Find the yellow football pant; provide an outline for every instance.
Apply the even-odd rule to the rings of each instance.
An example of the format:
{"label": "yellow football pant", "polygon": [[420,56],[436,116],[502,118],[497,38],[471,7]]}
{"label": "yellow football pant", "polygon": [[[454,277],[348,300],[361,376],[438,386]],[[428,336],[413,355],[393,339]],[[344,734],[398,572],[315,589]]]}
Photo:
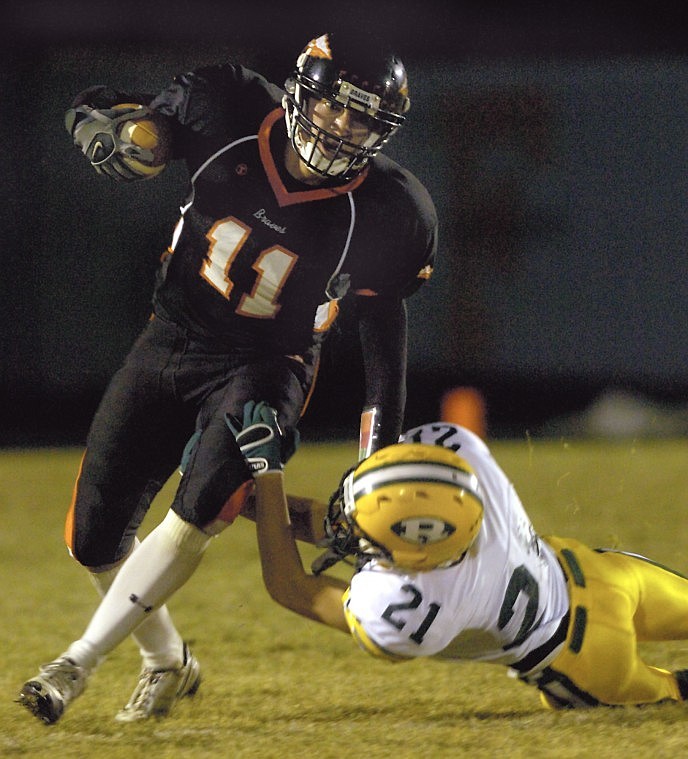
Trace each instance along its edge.
{"label": "yellow football pant", "polygon": [[536,677],[523,677],[543,691],[545,704],[554,708],[653,703],[665,700],[682,700],[676,678],[669,671],[645,664],[637,654],[637,641],[688,640],[688,579],[641,557],[617,552],[597,552],[574,540],[547,536],[546,541],[556,552],[566,576],[571,603],[569,627],[563,649],[548,667]]}

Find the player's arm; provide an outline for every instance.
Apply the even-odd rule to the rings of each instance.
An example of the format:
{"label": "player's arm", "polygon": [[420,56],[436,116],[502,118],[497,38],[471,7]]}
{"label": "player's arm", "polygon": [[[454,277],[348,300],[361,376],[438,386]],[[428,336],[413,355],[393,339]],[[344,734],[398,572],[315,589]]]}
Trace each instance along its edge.
{"label": "player's arm", "polygon": [[290,430],[294,437],[290,440],[280,427],[275,410],[263,403],[249,402],[245,405],[243,424],[230,417],[227,421],[253,473],[255,484],[255,517],[264,583],[269,594],[276,602],[301,615],[348,633],[349,629],[343,610],[343,595],[348,585],[341,580],[323,575],[313,576],[304,569],[290,521],[287,500],[283,485],[283,462],[295,447],[298,436],[295,430]]}
{"label": "player's arm", "polygon": [[[327,505],[314,499],[287,494],[288,516],[294,538],[301,541],[315,545],[319,543],[326,537],[324,527],[324,520],[327,513]],[[256,522],[256,500],[255,493],[248,498],[241,512],[241,516]]]}
{"label": "player's arm", "polygon": [[289,518],[289,512],[283,486],[283,472],[271,471],[256,478],[256,526],[263,578],[268,593],[279,604],[303,616],[348,633],[350,632],[343,609],[343,595],[347,588],[347,582],[323,574],[315,576],[305,571],[297,546]]}
{"label": "player's arm", "polygon": [[396,443],[401,432],[406,396],[407,338],[407,314],[404,299],[373,296],[359,296],[357,306],[360,341],[363,358],[366,390],[364,407],[361,417],[359,444],[359,459],[365,458],[379,448]]}
{"label": "player's arm", "polygon": [[396,187],[399,192],[391,192],[386,217],[390,225],[376,230],[371,249],[370,268],[354,284],[365,375],[366,392],[361,424],[359,459],[365,458],[379,448],[396,443],[402,429],[406,398],[407,347],[407,316],[405,299],[411,296],[431,277],[437,248],[438,219],[432,199],[417,179],[402,169],[395,177],[390,189]]}

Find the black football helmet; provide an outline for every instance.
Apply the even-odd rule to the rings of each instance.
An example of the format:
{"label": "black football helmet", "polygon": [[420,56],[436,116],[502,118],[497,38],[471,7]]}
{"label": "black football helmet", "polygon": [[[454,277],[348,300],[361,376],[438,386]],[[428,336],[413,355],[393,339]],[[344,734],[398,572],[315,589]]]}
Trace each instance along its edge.
{"label": "black football helmet", "polygon": [[[349,180],[362,171],[370,158],[375,155],[404,121],[410,106],[406,69],[397,56],[361,37],[350,38],[329,32],[310,41],[298,58],[295,70],[285,84],[286,95],[284,99],[288,132],[294,148],[310,170],[323,176]],[[324,101],[333,109],[347,109],[364,137],[353,141],[317,125],[313,118],[313,106]]]}

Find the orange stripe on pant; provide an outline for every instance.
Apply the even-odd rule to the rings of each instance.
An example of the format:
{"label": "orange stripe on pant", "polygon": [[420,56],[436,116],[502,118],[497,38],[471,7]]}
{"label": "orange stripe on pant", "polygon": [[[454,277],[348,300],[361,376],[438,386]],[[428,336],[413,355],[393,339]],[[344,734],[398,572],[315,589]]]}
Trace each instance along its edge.
{"label": "orange stripe on pant", "polygon": [[64,531],[64,540],[70,552],[70,554],[73,553],[74,541],[74,529],[75,507],[79,482],[81,475],[86,452],[84,452],[81,459],[72,494],[72,498],[66,517]]}

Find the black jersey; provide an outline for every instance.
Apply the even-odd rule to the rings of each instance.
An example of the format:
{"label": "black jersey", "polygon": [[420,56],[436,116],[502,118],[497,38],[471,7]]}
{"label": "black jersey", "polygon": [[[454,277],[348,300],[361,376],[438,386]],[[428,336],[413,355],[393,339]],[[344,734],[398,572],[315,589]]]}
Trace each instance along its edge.
{"label": "black jersey", "polygon": [[433,202],[419,180],[386,156],[374,157],[365,171],[347,184],[327,183],[313,187],[296,181],[285,171],[283,158],[288,140],[282,104],[282,90],[244,67],[228,65],[208,68],[177,77],[171,86],[154,98],[151,105],[172,120],[174,157],[185,160],[191,177],[190,190],[155,292],[155,309],[192,330],[229,344],[288,354],[304,352],[330,325],[336,316],[338,300],[348,292],[361,295],[402,298],[414,291],[431,272],[436,245],[437,221]]}

